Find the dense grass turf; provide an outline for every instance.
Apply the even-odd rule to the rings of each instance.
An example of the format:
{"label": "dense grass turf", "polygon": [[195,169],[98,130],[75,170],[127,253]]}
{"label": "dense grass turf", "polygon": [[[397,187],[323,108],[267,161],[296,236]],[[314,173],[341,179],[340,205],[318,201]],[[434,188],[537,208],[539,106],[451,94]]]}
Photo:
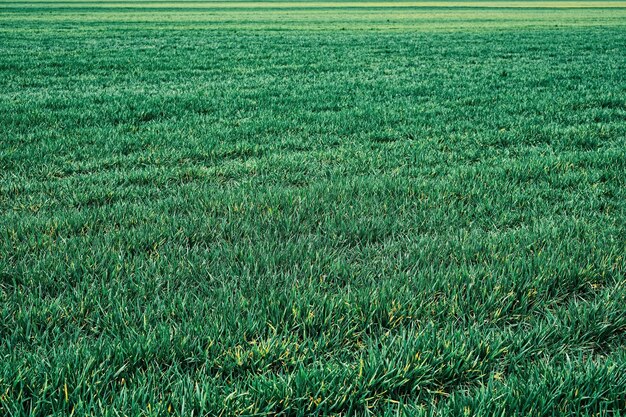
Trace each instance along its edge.
{"label": "dense grass turf", "polygon": [[626,404],[626,3],[602,2],[587,10],[556,2],[516,3],[520,10],[476,3],[431,5],[286,4],[176,4],[1,3],[0,8],[0,415],[308,415],[624,415]]}

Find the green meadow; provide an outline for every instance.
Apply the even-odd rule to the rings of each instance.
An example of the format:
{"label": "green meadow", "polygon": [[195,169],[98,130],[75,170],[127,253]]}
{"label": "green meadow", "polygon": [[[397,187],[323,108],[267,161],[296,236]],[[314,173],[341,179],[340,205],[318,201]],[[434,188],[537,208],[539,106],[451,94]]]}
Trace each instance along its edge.
{"label": "green meadow", "polygon": [[0,416],[626,416],[626,2],[526,1],[380,1],[18,2],[1,0],[0,5]]}

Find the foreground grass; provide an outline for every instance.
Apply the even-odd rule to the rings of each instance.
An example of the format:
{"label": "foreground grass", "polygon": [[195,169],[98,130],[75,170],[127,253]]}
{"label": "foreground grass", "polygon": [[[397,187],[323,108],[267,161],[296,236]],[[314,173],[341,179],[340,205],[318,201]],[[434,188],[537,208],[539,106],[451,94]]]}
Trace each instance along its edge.
{"label": "foreground grass", "polygon": [[[5,415],[334,415],[621,415],[626,407],[626,222],[626,79],[623,10],[529,9],[527,19],[507,30],[495,30],[503,21],[482,22],[480,9],[345,10],[328,12],[316,9],[303,30],[296,10],[199,10],[197,22],[171,21],[180,10],[121,11],[106,7],[101,21],[94,10],[27,8],[1,3],[0,30],[0,411]],[[385,21],[390,14],[403,23],[398,29]],[[485,13],[514,13],[494,6]],[[419,25],[409,17],[418,16],[431,25]]]}

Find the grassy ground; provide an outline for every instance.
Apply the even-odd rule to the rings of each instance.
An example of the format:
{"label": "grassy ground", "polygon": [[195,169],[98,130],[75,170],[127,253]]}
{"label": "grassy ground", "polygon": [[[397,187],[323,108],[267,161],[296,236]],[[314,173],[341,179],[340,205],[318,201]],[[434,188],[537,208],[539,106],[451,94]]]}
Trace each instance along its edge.
{"label": "grassy ground", "polygon": [[626,392],[626,3],[516,2],[516,10],[497,3],[279,3],[28,3],[0,2],[0,414],[5,415],[343,415],[625,415]]}

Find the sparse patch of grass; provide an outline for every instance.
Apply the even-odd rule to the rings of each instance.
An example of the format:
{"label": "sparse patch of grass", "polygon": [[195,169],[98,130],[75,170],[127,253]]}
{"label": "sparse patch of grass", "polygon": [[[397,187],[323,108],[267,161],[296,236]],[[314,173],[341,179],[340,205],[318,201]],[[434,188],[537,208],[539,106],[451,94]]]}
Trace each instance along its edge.
{"label": "sparse patch of grass", "polygon": [[519,11],[493,4],[386,5],[332,4],[229,4],[99,3],[0,3],[0,415],[167,415],[506,415],[516,416],[623,415],[626,405],[626,126],[625,12],[619,1],[579,10],[569,5],[526,2]]}

